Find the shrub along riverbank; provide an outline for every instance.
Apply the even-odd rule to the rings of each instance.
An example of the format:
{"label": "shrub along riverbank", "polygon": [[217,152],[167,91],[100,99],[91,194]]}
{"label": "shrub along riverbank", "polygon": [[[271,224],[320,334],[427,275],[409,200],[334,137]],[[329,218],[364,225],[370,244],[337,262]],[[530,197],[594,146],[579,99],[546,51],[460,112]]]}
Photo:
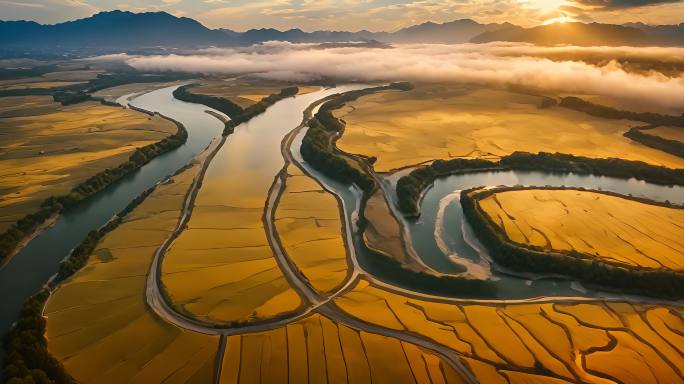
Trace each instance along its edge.
{"label": "shrub along riverbank", "polygon": [[649,164],[639,161],[635,161],[612,158],[593,158],[557,153],[547,153],[543,152],[536,154],[524,152],[516,152],[496,162],[479,159],[457,159],[445,161],[437,160],[430,165],[417,168],[398,180],[396,189],[399,207],[403,214],[409,217],[416,217],[420,215],[419,207],[420,199],[425,190],[439,177],[460,173],[479,172],[487,170],[520,170],[599,175],[626,179],[633,178],[656,184],[667,185],[684,185],[684,169],[674,169]]}
{"label": "shrub along riverbank", "polygon": [[157,156],[170,151],[184,144],[187,139],[187,132],[183,125],[174,121],[177,126],[177,132],[158,142],[136,149],[126,162],[114,168],[102,171],[76,186],[66,195],[48,198],[42,203],[38,212],[29,214],[19,220],[6,231],[0,235],[0,263],[4,262],[7,257],[14,252],[17,246],[28,236],[34,232],[49,218],[55,215],[106,188],[113,183],[127,175],[137,170]]}
{"label": "shrub along riverbank", "polygon": [[663,151],[679,157],[684,157],[684,143],[680,142],[681,141],[667,139],[662,137],[648,134],[648,130],[641,128],[633,128],[622,135],[624,136],[649,147]]}
{"label": "shrub along riverbank", "polygon": [[587,255],[574,251],[549,251],[538,247],[518,245],[509,240],[504,230],[491,221],[479,205],[479,201],[497,192],[524,189],[526,188],[506,187],[506,188],[482,190],[474,189],[461,192],[461,202],[464,214],[479,240],[485,245],[496,262],[511,269],[527,272],[564,275],[588,283],[617,289],[623,292],[639,294],[670,299],[679,299],[684,297],[684,274],[668,271],[621,266],[608,263],[591,255]]}
{"label": "shrub along riverbank", "polygon": [[[2,375],[5,383],[9,384],[36,383],[75,384],[76,382],[66,371],[60,362],[55,359],[49,352],[47,347],[46,330],[46,319],[42,316],[43,309],[50,295],[48,288],[44,288],[36,294],[28,299],[24,304],[16,324],[4,338],[5,349],[7,353],[4,359]],[[71,276],[84,266],[100,240],[107,234],[119,226],[123,218],[142,202],[155,190],[156,186],[146,191],[135,199],[123,210],[101,228],[90,232],[85,238],[60,265],[58,275],[51,283],[53,287]]]}
{"label": "shrub along riverbank", "polygon": [[316,114],[309,122],[309,128],[304,136],[300,150],[303,158],[315,169],[336,180],[349,184],[354,183],[368,195],[375,187],[375,183],[372,177],[360,168],[352,165],[353,160],[346,158],[336,147],[335,143],[343,133],[345,127],[344,123],[335,117],[332,112],[349,102],[357,99],[362,96],[385,90],[395,89],[400,90],[407,90],[412,89],[411,83],[393,83],[389,85],[348,92],[324,103]]}
{"label": "shrub along riverbank", "polygon": [[244,109],[229,100],[224,98],[193,93],[188,90],[194,84],[189,84],[177,88],[173,93],[175,98],[183,101],[206,105],[211,108],[219,111],[230,117],[231,120],[225,122],[224,135],[232,133],[235,127],[250,120],[254,117],[262,113],[270,106],[283,99],[296,95],[299,91],[298,87],[287,87],[282,89],[279,93],[270,95],[261,99],[260,101]]}

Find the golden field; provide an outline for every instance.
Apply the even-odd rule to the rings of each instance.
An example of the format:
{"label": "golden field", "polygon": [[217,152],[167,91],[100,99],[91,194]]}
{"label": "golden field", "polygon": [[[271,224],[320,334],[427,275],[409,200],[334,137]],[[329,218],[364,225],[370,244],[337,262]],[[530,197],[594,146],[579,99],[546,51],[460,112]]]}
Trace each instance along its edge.
{"label": "golden field", "polygon": [[0,90],[24,89],[29,88],[49,88],[53,87],[71,85],[79,83],[84,83],[97,77],[97,75],[103,73],[103,70],[86,70],[82,68],[65,70],[47,73],[41,76],[27,77],[14,79],[0,80]]}
{"label": "golden field", "polygon": [[267,196],[275,175],[258,168],[268,161],[256,164],[252,161],[254,154],[246,153],[251,146],[247,141],[253,139],[248,135],[243,135],[238,131],[230,136],[229,140],[210,163],[195,201],[192,216],[185,229],[173,243],[164,258],[161,278],[166,292],[177,310],[203,321],[220,324],[234,324],[267,319],[297,311],[301,304],[300,296],[290,286],[276,261],[267,238],[262,217]]}
{"label": "golden field", "polygon": [[684,159],[633,142],[621,135],[639,123],[627,121],[601,119],[560,107],[539,108],[542,97],[501,90],[454,85],[436,85],[418,84],[415,89],[406,92],[390,91],[364,96],[336,111],[335,115],[347,121],[345,133],[337,143],[339,148],[348,152],[378,158],[374,166],[377,171],[383,172],[438,159],[461,158],[480,158],[497,159],[515,151],[538,152],[559,152],[597,158],[616,157],[675,168],[684,168]]}
{"label": "golden field", "polygon": [[[37,81],[35,82],[25,82],[21,83],[4,85],[0,85],[0,90],[15,90],[22,89],[45,88],[62,87],[77,84],[80,82],[55,81]],[[1,80],[0,84],[2,84]]]}
{"label": "golden field", "polygon": [[338,324],[323,316],[316,314],[304,319],[270,331],[228,337],[222,368],[221,384],[246,383],[385,383],[391,384],[424,383],[458,384],[463,382],[459,375],[437,355],[413,344],[387,337],[357,330]]}
{"label": "golden field", "polygon": [[0,149],[0,232],[5,230],[19,218],[37,209],[40,203],[48,197],[66,194],[75,186],[104,169],[114,167],[127,160],[136,148],[159,141],[177,131],[176,124],[157,116],[153,117],[135,111],[88,102],[65,106],[56,103],[48,96],[0,97],[0,130],[3,134]]}
{"label": "golden field", "polygon": [[539,246],[549,250],[562,251],[576,251],[615,263],[632,266],[665,269],[680,271],[684,270],[684,209],[663,207],[605,194],[576,190],[559,190],[527,189],[498,192],[479,201],[479,205],[492,221],[505,231],[508,238],[518,244]]}
{"label": "golden field", "polygon": [[213,370],[219,337],[203,335],[177,328],[164,322],[148,310],[144,297],[146,276],[155,251],[177,224],[183,199],[199,168],[198,164],[173,178],[172,182],[160,185],[145,201],[126,217],[121,225],[102,239],[85,267],[58,287],[49,299],[44,312],[47,319],[47,336],[50,353],[63,363],[67,370],[78,382],[107,383],[212,383]]}
{"label": "golden field", "polygon": [[[199,81],[199,85],[192,87],[190,91],[193,93],[224,98],[238,105],[244,109],[258,102],[263,98],[279,92],[282,89],[293,85],[291,83],[243,77],[239,78],[204,80]],[[309,87],[303,86],[299,88],[299,94],[303,94],[315,91],[320,87]]]}
{"label": "golden field", "polygon": [[388,328],[416,334],[453,349],[461,354],[465,363],[482,383],[571,383],[575,382],[596,383],[678,383],[684,373],[684,315],[681,309],[650,305],[633,305],[625,303],[574,303],[476,304],[448,304],[409,298],[377,288],[362,280],[353,290],[334,301],[337,306],[354,317]]}
{"label": "golden field", "polygon": [[657,136],[661,137],[665,139],[678,141],[684,143],[684,127],[676,127],[662,126],[651,129],[643,130],[643,133],[650,135]]}
{"label": "golden field", "polygon": [[324,294],[332,291],[343,283],[348,274],[347,254],[342,233],[343,229],[338,201],[333,195],[324,190],[318,182],[306,175],[296,166],[290,164],[286,181],[286,188],[280,200],[276,213],[276,228],[283,247],[288,256],[307,279],[312,287]]}

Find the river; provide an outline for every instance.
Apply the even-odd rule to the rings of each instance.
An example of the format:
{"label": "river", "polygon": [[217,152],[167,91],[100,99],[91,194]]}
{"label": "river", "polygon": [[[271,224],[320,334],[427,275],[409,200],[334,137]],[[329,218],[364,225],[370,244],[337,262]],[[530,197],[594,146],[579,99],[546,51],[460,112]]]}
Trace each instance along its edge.
{"label": "river", "polygon": [[[42,287],[49,278],[57,272],[59,262],[92,230],[101,226],[140,194],[187,164],[215,138],[220,135],[223,125],[218,119],[206,113],[207,106],[182,102],[173,98],[172,93],[177,86],[171,86],[136,97],[130,103],[137,107],[161,113],[183,123],[188,131],[188,140],[184,145],[151,161],[140,169],[75,207],[64,212],[54,224],[35,238],[0,271],[0,332],[6,332],[16,318],[23,302]],[[421,220],[403,222],[409,230],[416,253],[432,268],[447,273],[455,273],[454,261],[483,271],[497,282],[497,295],[486,299],[515,299],[545,296],[595,296],[603,293],[585,289],[573,282],[562,279],[532,279],[510,275],[489,267],[463,218],[456,191],[482,185],[561,185],[605,190],[677,203],[684,203],[684,188],[660,186],[633,180],[624,180],[606,177],[548,174],[537,172],[484,172],[440,178],[426,194],[421,204]],[[282,164],[283,160],[278,149],[283,136],[296,126],[307,106],[326,96],[364,86],[349,86],[324,90],[281,101],[251,122],[237,128],[212,163],[212,173],[230,177],[236,165],[250,169],[271,180]],[[361,194],[358,188],[337,182],[314,170],[302,159],[299,150],[305,129],[293,139],[291,153],[311,174],[337,193],[344,200],[345,216],[353,231],[357,218]],[[351,239],[359,265],[372,275],[403,288],[422,291],[410,281],[393,281],[381,270],[373,270],[368,258],[373,256],[366,248],[361,237],[356,234]]]}
{"label": "river", "polygon": [[497,290],[496,299],[523,299],[547,296],[584,296],[591,297],[604,296],[608,294],[588,289],[573,281],[561,278],[537,278],[522,276],[514,276],[499,268],[491,266],[483,247],[474,235],[473,230],[464,218],[459,199],[458,191],[480,186],[518,185],[533,186],[555,186],[578,187],[612,192],[646,198],[657,201],[668,201],[679,204],[684,203],[684,188],[680,186],[672,187],[652,184],[632,179],[620,179],[601,176],[520,171],[497,171],[472,173],[439,178],[425,194],[420,207],[422,216],[417,220],[403,220],[403,224],[409,229],[414,249],[426,264],[438,271],[453,274],[458,272],[456,264],[464,265],[472,268],[474,274],[480,273],[496,281]]}
{"label": "river", "polygon": [[183,124],[189,133],[185,144],[167,153],[157,157],[139,169],[74,207],[63,212],[53,225],[43,231],[33,239],[0,270],[0,334],[6,333],[17,318],[24,301],[39,290],[58,270],[59,263],[83,240],[90,231],[100,227],[129,204],[134,198],[186,165],[214,139],[220,136],[224,125],[221,121],[205,112],[210,109],[205,106],[180,101],[173,98],[172,92],[178,86],[173,86],[154,91],[135,98],[130,104],[143,109],[157,111],[173,118]]}

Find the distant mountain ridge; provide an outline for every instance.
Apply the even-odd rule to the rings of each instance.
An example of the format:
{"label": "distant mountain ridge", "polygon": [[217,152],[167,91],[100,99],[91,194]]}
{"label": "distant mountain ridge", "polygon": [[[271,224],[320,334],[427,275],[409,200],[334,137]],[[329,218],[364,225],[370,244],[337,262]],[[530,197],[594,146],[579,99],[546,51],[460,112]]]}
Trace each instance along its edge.
{"label": "distant mountain ridge", "polygon": [[307,32],[297,29],[282,31],[274,29],[253,29],[243,32],[238,32],[227,29],[209,29],[193,19],[174,16],[164,12],[135,13],[124,11],[110,11],[99,13],[87,18],[51,25],[44,25],[30,21],[0,21],[0,52],[45,51],[58,52],[81,51],[108,51],[183,48],[249,45],[271,40],[289,41],[296,43],[334,43],[354,41],[388,43],[434,43],[449,44],[470,42],[481,43],[497,41],[526,42],[545,45],[562,44],[591,45],[684,45],[684,24],[669,26],[650,26],[643,24],[616,25],[571,23],[546,25],[530,28],[524,28],[509,23],[497,24],[482,24],[469,19],[464,19],[443,23],[428,22],[404,28],[394,32],[346,31],[321,31]]}
{"label": "distant mountain ridge", "polygon": [[531,43],[538,45],[549,45],[568,44],[582,46],[633,46],[656,45],[680,45],[684,44],[684,38],[682,26],[648,26],[643,24],[639,25],[619,25],[592,23],[567,22],[569,23],[557,23],[529,28],[524,28],[517,26],[513,26],[483,33],[470,40],[474,43],[485,43],[497,41],[522,42]]}

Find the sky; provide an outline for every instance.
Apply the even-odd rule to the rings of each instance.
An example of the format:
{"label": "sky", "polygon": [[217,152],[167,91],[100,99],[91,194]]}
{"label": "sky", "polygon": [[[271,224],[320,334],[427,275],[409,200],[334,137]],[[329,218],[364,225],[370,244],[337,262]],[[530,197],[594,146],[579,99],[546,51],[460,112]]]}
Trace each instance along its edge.
{"label": "sky", "polygon": [[404,0],[398,1],[372,0],[142,0],[0,0],[0,20],[31,20],[50,24],[89,16],[100,11],[117,9],[137,12],[150,11],[165,11],[178,16],[186,16],[197,20],[211,28],[226,28],[239,31],[255,28],[274,28],[281,29],[299,28],[307,31],[318,30],[355,30],[390,31],[428,21],[443,22],[464,18],[471,18],[479,22],[509,22],[527,27],[555,21],[572,21],[613,23],[640,22],[651,24],[678,24],[684,22],[684,0],[443,0]]}

